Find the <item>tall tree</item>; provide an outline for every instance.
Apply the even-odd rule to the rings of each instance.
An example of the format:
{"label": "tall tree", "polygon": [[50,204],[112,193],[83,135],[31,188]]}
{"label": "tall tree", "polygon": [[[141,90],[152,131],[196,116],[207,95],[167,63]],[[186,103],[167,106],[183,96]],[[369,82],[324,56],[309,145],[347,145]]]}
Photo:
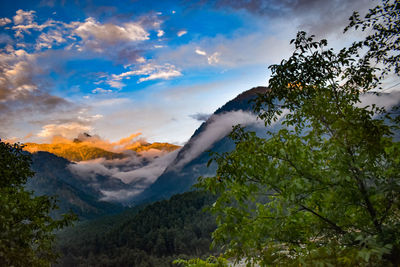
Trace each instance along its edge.
{"label": "tall tree", "polygon": [[213,234],[214,242],[221,243],[226,247],[226,256],[246,260],[250,264],[257,263],[263,265],[349,265],[400,265],[400,143],[394,139],[394,134],[398,129],[396,114],[376,105],[362,106],[360,98],[376,95],[383,81],[390,73],[399,78],[399,32],[400,2],[385,0],[381,5],[371,10],[363,20],[355,13],[348,28],[361,26],[363,30],[370,29],[372,33],[366,39],[336,53],[333,49],[327,49],[327,40],[314,41],[312,37],[301,31],[293,41],[296,50],[290,58],[270,67],[272,73],[269,83],[269,92],[258,97],[255,103],[255,110],[267,126],[277,122],[283,125],[279,131],[267,132],[269,138],[262,138],[237,126],[230,135],[236,143],[235,151],[215,156],[218,167],[216,176],[209,178],[201,178],[199,186],[220,195],[211,209],[217,214],[218,229]]}
{"label": "tall tree", "polygon": [[62,219],[56,220],[50,217],[49,212],[57,207],[54,198],[44,196],[34,197],[33,193],[25,190],[24,185],[28,179],[34,175],[30,168],[31,161],[30,155],[22,151],[22,147],[18,144],[9,144],[0,141],[0,266],[49,266],[57,258],[57,254],[53,251],[52,246],[54,238],[54,230],[61,228],[69,224],[73,220],[74,216],[70,215],[65,215]]}

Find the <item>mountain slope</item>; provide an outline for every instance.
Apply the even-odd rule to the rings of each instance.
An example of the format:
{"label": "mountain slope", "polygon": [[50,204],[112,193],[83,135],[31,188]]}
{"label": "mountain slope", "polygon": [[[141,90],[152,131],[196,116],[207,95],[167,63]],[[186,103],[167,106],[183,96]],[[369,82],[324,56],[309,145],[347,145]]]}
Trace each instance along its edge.
{"label": "mountain slope", "polygon": [[[45,195],[57,197],[59,209],[52,213],[56,216],[71,211],[78,215],[82,219],[89,219],[108,214],[118,213],[124,209],[121,205],[97,200],[100,198],[100,192],[94,189],[79,177],[72,173],[68,167],[72,163],[67,160],[47,152],[37,152],[32,155],[32,169],[35,173],[35,176],[27,181],[26,188],[30,190],[34,191],[35,195]],[[114,183],[119,183],[119,180],[115,179]]]}
{"label": "mountain slope", "polygon": [[171,152],[175,150],[180,148],[181,147],[173,144],[165,143],[155,142],[153,143],[144,143],[137,145],[128,146],[126,149],[132,150],[139,153],[144,151],[148,151],[152,149],[156,149],[157,150]]}
{"label": "mountain slope", "polygon": [[[259,94],[263,93],[268,89],[265,87],[255,87],[239,95],[234,99],[228,102],[220,108],[205,122],[198,128],[185,146],[181,149],[173,162],[168,166],[164,172],[152,185],[137,196],[131,200],[136,204],[153,201],[170,197],[174,194],[181,193],[190,190],[191,186],[196,182],[199,176],[213,175],[216,170],[216,165],[212,164],[207,169],[207,163],[210,158],[209,150],[220,153],[229,151],[234,148],[234,142],[225,136],[231,131],[231,126],[237,124],[237,121],[244,125],[248,122],[251,125],[255,123],[251,114],[252,110],[252,104],[248,103]],[[206,135],[207,131],[211,131],[214,136],[212,140]],[[255,126],[248,126],[253,130],[257,130]],[[215,129],[222,130],[217,132]],[[232,122],[231,124],[226,122]]]}
{"label": "mountain slope", "polygon": [[106,217],[82,223],[58,233],[58,247],[62,255],[57,266],[172,266],[171,261],[178,258],[198,257],[211,254],[217,250],[210,251],[211,233],[216,229],[215,218],[210,214],[203,211],[203,207],[211,205],[215,201],[215,197],[201,192],[191,192],[175,196],[170,199],[154,203],[144,207],[135,207],[120,214]]}

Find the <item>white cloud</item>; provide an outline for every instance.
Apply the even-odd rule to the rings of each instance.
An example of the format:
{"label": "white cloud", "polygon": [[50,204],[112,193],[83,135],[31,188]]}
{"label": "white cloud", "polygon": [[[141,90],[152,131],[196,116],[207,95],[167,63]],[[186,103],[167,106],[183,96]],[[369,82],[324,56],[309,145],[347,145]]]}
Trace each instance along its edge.
{"label": "white cloud", "polygon": [[158,79],[163,79],[165,80],[170,79],[174,77],[178,77],[182,75],[182,73],[178,70],[175,67],[175,66],[167,64],[162,67],[157,69],[147,77],[140,78],[138,82],[140,83],[141,82]]}
{"label": "white cloud", "polygon": [[119,85],[120,82],[124,86],[120,81],[124,79],[128,79],[132,76],[146,76],[139,79],[138,82],[139,83],[150,80],[161,79],[165,79],[163,80],[169,79],[175,77],[181,76],[182,74],[175,66],[167,63],[163,65],[159,65],[151,62],[149,63],[143,64],[136,68],[126,72],[119,74],[113,74],[107,82],[109,85],[114,84]]}
{"label": "white cloud", "polygon": [[141,192],[153,183],[162,173],[165,169],[175,158],[178,152],[177,150],[169,153],[165,152],[161,153],[157,149],[157,152],[151,156],[145,155],[140,156],[135,153],[126,154],[127,158],[111,160],[101,159],[79,162],[75,164],[71,164],[68,168],[74,173],[85,179],[90,183],[95,184],[97,175],[109,176],[107,177],[118,179],[125,184],[124,188],[118,188],[114,189],[110,188],[101,188],[100,190],[104,196],[101,200],[123,202],[127,200],[131,197]]}
{"label": "white cloud", "polygon": [[176,149],[175,151],[167,154],[163,156],[155,158],[151,163],[141,168],[126,172],[119,172],[113,175],[113,177],[117,178],[128,184],[134,182],[139,179],[146,179],[145,183],[142,181],[141,183],[147,187],[155,181],[162,173],[169,164],[175,159],[178,152]]}
{"label": "white cloud", "polygon": [[66,41],[63,37],[62,33],[60,31],[52,30],[47,33],[42,33],[38,38],[36,46],[36,49],[40,49],[43,47],[48,48],[52,48],[53,45],[57,45],[66,42]]}
{"label": "white cloud", "polygon": [[359,107],[371,106],[374,104],[378,107],[382,107],[388,110],[394,106],[395,105],[399,103],[400,99],[400,87],[398,87],[396,91],[393,91],[389,93],[380,93],[379,95],[371,93],[367,93],[360,96],[361,103],[357,103],[358,108]]}
{"label": "white cloud", "polygon": [[197,48],[196,47],[195,53],[203,56],[206,56],[208,54],[206,52]]}
{"label": "white cloud", "polygon": [[161,37],[166,33],[162,30],[158,30],[157,35],[157,37]]}
{"label": "white cloud", "polygon": [[32,23],[34,19],[34,15],[36,12],[32,10],[30,11],[24,11],[21,9],[20,9],[16,11],[16,15],[13,17],[14,23],[15,25],[24,24],[30,24]]}
{"label": "white cloud", "polygon": [[23,37],[23,32],[30,34],[30,30],[43,31],[45,28],[57,26],[55,25],[64,23],[56,21],[49,19],[51,20],[47,20],[45,23],[41,24],[40,25],[35,22],[30,23],[26,24],[20,24],[12,27],[15,31],[15,37]]}
{"label": "white cloud", "polygon": [[141,41],[149,39],[149,34],[141,25],[134,23],[126,23],[121,25],[121,26],[113,24],[102,24],[98,22],[93,18],[89,17],[74,30],[74,33],[80,37],[86,42],[104,42],[108,44],[113,44],[117,43],[121,41]]}
{"label": "white cloud", "polygon": [[106,89],[100,88],[99,87],[94,89],[93,88],[92,93],[96,94],[94,93],[109,93],[113,92],[113,91],[109,89]]}
{"label": "white cloud", "polygon": [[183,35],[187,34],[187,31],[186,30],[182,30],[178,32],[177,35],[179,37],[183,36]]}
{"label": "white cloud", "polygon": [[[267,35],[263,33],[253,33],[248,35],[237,35],[231,38],[220,35],[212,38],[204,38],[198,41],[182,45],[176,48],[165,49],[158,54],[157,60],[171,63],[182,68],[199,67],[206,67],[211,64],[227,68],[235,68],[258,64],[267,65],[277,62],[291,53],[291,48],[286,33],[280,33],[280,35]],[[213,51],[208,53],[206,51]]]}
{"label": "white cloud", "polygon": [[211,55],[212,56],[207,57],[207,60],[210,65],[219,63],[220,59],[220,53],[218,52],[216,52]]}
{"label": "white cloud", "polygon": [[147,61],[146,60],[144,57],[140,57],[135,60],[139,63],[143,63]]}
{"label": "white cloud", "polygon": [[256,115],[252,113],[239,110],[211,116],[206,127],[204,131],[194,138],[189,145],[187,150],[183,152],[183,158],[178,161],[175,167],[179,168],[183,166],[198,156],[203,152],[211,148],[212,145],[224,137],[230,132],[232,131],[232,126],[239,124],[243,126],[259,123],[261,124],[262,122],[258,120]]}
{"label": "white cloud", "polygon": [[40,137],[49,138],[55,136],[60,136],[67,139],[72,139],[79,135],[80,133],[84,132],[88,132],[92,130],[91,126],[84,125],[80,123],[76,122],[68,122],[70,123],[58,124],[48,124],[43,126],[41,131],[37,134]]}
{"label": "white cloud", "polygon": [[0,27],[1,27],[10,23],[11,23],[11,20],[10,19],[5,17],[6,18],[0,18]]}
{"label": "white cloud", "polygon": [[107,84],[108,84],[112,87],[114,88],[121,89],[127,85],[117,80],[107,80]]}

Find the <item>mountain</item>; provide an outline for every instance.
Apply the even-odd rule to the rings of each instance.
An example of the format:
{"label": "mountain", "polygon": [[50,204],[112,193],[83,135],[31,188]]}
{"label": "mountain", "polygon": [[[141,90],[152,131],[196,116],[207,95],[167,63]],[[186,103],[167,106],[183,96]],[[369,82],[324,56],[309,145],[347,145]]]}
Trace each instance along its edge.
{"label": "mountain", "polygon": [[[160,175],[167,163],[162,163],[169,153],[181,147],[167,143],[147,143],[141,139],[137,141],[133,140],[135,134],[115,143],[110,143],[101,139],[97,136],[92,136],[84,132],[72,141],[63,138],[55,139],[53,144],[46,144],[26,143],[24,149],[32,154],[32,168],[36,174],[27,184],[28,189],[34,191],[36,195],[57,195],[59,210],[53,213],[58,216],[71,210],[82,219],[89,219],[118,212],[123,209],[119,203],[124,203],[124,197],[132,192],[140,191]],[[122,153],[111,152],[115,148],[125,151]]]}
{"label": "mountain", "polygon": [[[108,160],[125,158],[127,155],[123,153],[116,153],[100,147],[94,142],[90,142],[90,135],[84,134],[88,141],[75,138],[74,141],[64,140],[60,142],[49,144],[25,143],[24,146],[24,150],[33,153],[40,151],[45,151],[66,159],[70,161],[75,161],[75,162],[92,160],[94,159],[103,158]],[[181,147],[179,146],[167,143],[161,143],[157,142],[153,143],[148,143],[141,140],[125,146],[123,150],[127,151],[131,150],[140,153],[152,150],[157,150],[163,152],[171,152]]]}
{"label": "mountain", "polygon": [[132,150],[139,153],[141,152],[148,151],[152,149],[169,152],[171,152],[177,149],[181,148],[182,147],[173,144],[165,143],[156,142],[152,143],[146,143],[134,144],[130,146],[127,146],[126,149]]}
{"label": "mountain", "polygon": [[33,153],[39,151],[46,151],[58,156],[69,160],[70,161],[85,161],[99,158],[112,159],[123,158],[125,154],[111,152],[98,147],[92,146],[86,143],[74,141],[75,142],[63,143],[47,144],[27,143],[23,144],[25,145],[24,150]]}
{"label": "mountain", "polygon": [[[72,211],[82,219],[90,219],[108,214],[121,212],[124,208],[120,205],[116,203],[112,203],[99,200],[101,193],[88,185],[86,181],[72,172],[68,166],[72,163],[65,159],[47,152],[37,152],[32,155],[32,169],[36,174],[27,181],[26,188],[33,191],[35,195],[41,195],[56,196],[59,209],[55,211],[51,214],[55,216]],[[115,186],[121,186],[122,182],[118,179],[114,179],[108,183],[115,183]],[[108,177],[103,177],[103,179],[111,179]]]}
{"label": "mountain", "polygon": [[131,199],[132,203],[136,204],[149,202],[170,197],[175,194],[184,192],[190,190],[192,185],[196,183],[198,176],[209,176],[214,175],[217,167],[213,162],[208,168],[207,163],[210,159],[210,151],[221,153],[234,150],[234,143],[227,136],[231,130],[233,125],[240,124],[245,125],[252,130],[259,131],[263,131],[261,125],[256,122],[255,116],[252,112],[252,107],[251,100],[266,91],[267,87],[256,87],[242,93],[217,110],[213,115],[198,128],[187,143],[182,148],[175,159],[165,170],[157,180],[140,194]]}

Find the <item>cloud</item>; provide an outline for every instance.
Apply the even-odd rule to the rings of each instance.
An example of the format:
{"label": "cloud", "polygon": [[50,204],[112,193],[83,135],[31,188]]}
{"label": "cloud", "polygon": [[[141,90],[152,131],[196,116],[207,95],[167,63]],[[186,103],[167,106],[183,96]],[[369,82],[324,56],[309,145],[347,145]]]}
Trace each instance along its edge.
{"label": "cloud", "polygon": [[266,65],[271,64],[280,60],[291,52],[291,48],[286,34],[278,35],[267,35],[263,33],[251,33],[249,34],[235,35],[231,37],[227,37],[220,35],[213,37],[207,37],[178,47],[173,49],[166,49],[158,54],[157,60],[168,62],[183,68],[200,67],[207,67],[211,65],[227,68],[235,68],[258,64]]}
{"label": "cloud", "polygon": [[177,36],[180,37],[188,33],[187,32],[186,30],[181,30],[177,32]]}
{"label": "cloud", "polygon": [[201,4],[206,4],[218,9],[223,9],[230,8],[236,10],[244,10],[253,15],[281,20],[285,24],[288,19],[297,24],[298,28],[319,36],[325,36],[331,32],[336,32],[339,30],[340,34],[343,28],[348,24],[348,19],[351,15],[353,11],[359,11],[363,13],[374,5],[373,1],[364,0],[348,1],[335,0],[327,1],[307,0],[289,1],[271,0],[267,1],[253,0],[225,0],[207,1],[201,1]]}
{"label": "cloud", "polygon": [[53,114],[57,111],[67,111],[71,112],[75,107],[75,105],[60,97],[52,95],[48,92],[47,67],[39,63],[41,55],[34,53],[29,53],[23,49],[15,49],[10,45],[6,45],[6,47],[0,50],[0,121],[2,125],[8,125],[2,129],[2,135],[7,134],[17,124],[23,124],[32,119],[36,119],[37,115],[42,113],[49,114]]}
{"label": "cloud", "polygon": [[219,63],[220,59],[221,58],[219,58],[221,54],[218,52],[213,53],[210,57],[209,55],[207,58],[208,64],[210,64],[210,65]]}
{"label": "cloud", "polygon": [[190,117],[196,120],[201,121],[207,121],[208,119],[212,114],[200,113],[195,113],[197,114],[190,115]]}
{"label": "cloud", "polygon": [[398,87],[396,91],[393,91],[389,93],[385,93],[385,92],[377,94],[371,93],[367,93],[360,96],[360,100],[361,102],[356,104],[359,107],[371,106],[374,104],[378,107],[382,107],[386,109],[386,110],[390,110],[393,106],[398,105],[400,101],[400,87]]}
{"label": "cloud", "polygon": [[206,56],[208,54],[204,51],[196,48],[195,53],[203,56]]}
{"label": "cloud", "polygon": [[5,17],[6,18],[0,18],[0,27],[1,27],[8,24],[12,22],[10,19]]}
{"label": "cloud", "polygon": [[49,49],[53,47],[53,45],[58,45],[66,42],[66,40],[61,32],[56,30],[52,30],[47,33],[42,33],[38,38],[36,46],[36,50],[37,48],[38,50],[44,47]]}
{"label": "cloud", "polygon": [[220,59],[219,58],[221,54],[220,52],[216,52],[209,56],[206,55],[208,54],[204,51],[196,48],[195,53],[202,56],[206,56],[207,57],[207,61],[210,65],[219,63]]}
{"label": "cloud", "polygon": [[37,134],[39,137],[47,138],[55,136],[60,136],[67,139],[71,139],[79,135],[80,133],[85,132],[90,132],[92,129],[92,127],[75,122],[69,122],[71,123],[59,124],[51,124],[45,125],[43,126],[41,131]]}
{"label": "cloud", "polygon": [[127,98],[107,98],[107,99],[99,101],[94,102],[96,103],[91,104],[96,107],[107,107],[116,106],[128,103],[131,101]]}
{"label": "cloud", "polygon": [[135,153],[128,154],[126,158],[111,160],[99,159],[71,164],[68,168],[74,173],[86,180],[94,186],[98,185],[98,175],[105,176],[122,181],[125,185],[124,187],[112,188],[103,186],[99,189],[104,196],[101,200],[108,201],[126,202],[135,195],[141,192],[153,183],[162,173],[165,169],[175,158],[178,152],[178,151],[160,154],[158,150],[156,156],[141,156]]}
{"label": "cloud", "polygon": [[16,15],[13,17],[14,25],[12,28],[15,32],[15,37],[19,37],[23,38],[24,37],[22,33],[24,32],[30,34],[30,30],[43,31],[45,28],[57,26],[65,26],[65,23],[64,23],[50,19],[46,21],[46,22],[42,24],[38,24],[38,23],[34,21],[36,12],[32,10],[28,11],[24,11],[20,9],[16,11]]}
{"label": "cloud", "polygon": [[14,23],[15,25],[24,24],[30,24],[32,23],[34,19],[34,15],[36,12],[32,10],[30,11],[24,11],[21,9],[20,9],[16,11],[16,15],[13,18]]}
{"label": "cloud", "polygon": [[121,25],[117,25],[109,23],[105,24],[98,23],[94,18],[89,17],[74,30],[75,34],[82,38],[83,41],[89,45],[95,47],[100,47],[104,43],[111,45],[121,42],[143,41],[149,39],[149,33],[140,25],[136,23],[125,23]]}
{"label": "cloud", "polygon": [[[129,184],[136,181],[140,180],[140,182],[143,187],[143,189],[153,183],[162,173],[165,169],[175,158],[178,152],[179,151],[173,151],[175,152],[168,153],[163,156],[155,158],[149,164],[137,169],[131,170],[133,171],[119,172],[114,174],[113,177],[119,178],[121,180],[125,183]],[[144,181],[140,179],[146,179]]]}
{"label": "cloud", "polygon": [[142,64],[137,67],[134,67],[129,71],[119,74],[113,74],[106,82],[111,86],[117,88],[121,88],[126,85],[122,83],[121,80],[128,79],[133,76],[145,76],[138,79],[138,83],[150,80],[161,79],[167,80],[172,78],[181,76],[182,74],[175,66],[167,63],[162,65],[156,64],[152,62]]}
{"label": "cloud", "polygon": [[231,132],[234,125],[240,124],[243,126],[260,123],[262,122],[258,120],[256,115],[252,113],[239,110],[220,114],[216,115],[212,115],[206,123],[205,130],[201,132],[198,136],[194,137],[186,146],[186,150],[182,150],[181,154],[179,156],[179,161],[175,162],[173,168],[180,168],[198,156],[205,151],[211,148],[213,144],[221,139]]}
{"label": "cloud", "polygon": [[161,37],[166,33],[162,30],[158,30],[157,33],[157,37]]}
{"label": "cloud", "polygon": [[156,70],[146,77],[140,78],[138,82],[142,82],[151,80],[162,79],[166,80],[171,78],[176,77],[182,76],[182,74],[179,70],[178,71],[174,65],[166,64],[164,66],[154,69]]}
{"label": "cloud", "polygon": [[99,87],[92,90],[93,95],[94,94],[99,93],[103,94],[105,93],[109,93],[113,92],[113,91],[109,89],[106,89],[100,88]]}

